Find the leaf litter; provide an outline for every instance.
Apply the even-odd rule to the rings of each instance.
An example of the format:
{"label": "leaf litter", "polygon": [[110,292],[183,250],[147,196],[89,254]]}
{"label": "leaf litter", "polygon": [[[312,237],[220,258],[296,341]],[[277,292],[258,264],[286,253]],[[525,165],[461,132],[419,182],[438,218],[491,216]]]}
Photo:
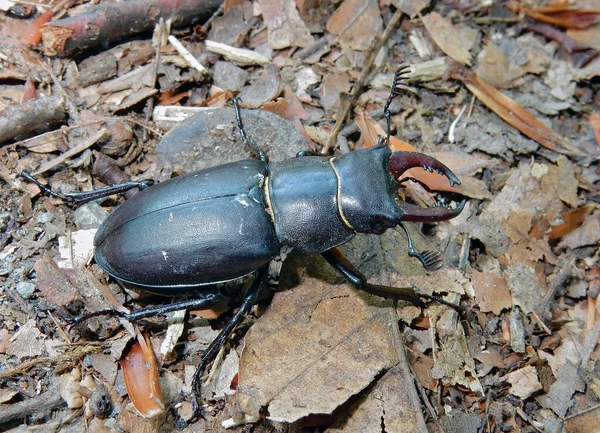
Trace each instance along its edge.
{"label": "leaf litter", "polygon": [[[404,1],[330,2],[264,0],[226,2],[208,24],[175,21],[157,33],[173,34],[215,79],[193,69],[171,45],[153,45],[149,33],[136,33],[88,51],[74,32],[61,30],[59,24],[97,18],[93,4],[86,10],[67,1],[39,9],[35,17],[20,19],[7,12],[0,15],[0,120],[2,196],[0,247],[0,362],[7,367],[0,377],[0,427],[18,426],[22,418],[50,429],[58,424],[83,432],[86,421],[92,431],[172,431],[176,428],[220,431],[238,420],[257,422],[253,431],[423,431],[427,428],[450,432],[493,431],[587,431],[596,424],[599,391],[597,366],[600,217],[598,206],[598,103],[594,78],[600,74],[597,11],[593,5],[552,3],[531,7],[522,2],[484,5]],[[199,105],[222,109],[233,92],[240,92],[247,107],[263,107],[278,116],[275,122],[264,112],[243,111],[250,134],[275,161],[292,157],[300,150],[342,152],[375,144],[384,131],[380,108],[386,101],[393,72],[402,61],[414,65],[407,89],[392,106],[393,149],[425,151],[451,167],[463,183],[456,189],[424,170],[412,169],[410,175],[432,186],[471,199],[458,219],[431,227],[410,226],[417,247],[444,251],[445,268],[429,275],[405,255],[405,238],[395,230],[370,241],[360,237],[344,247],[345,252],[374,282],[418,289],[460,304],[468,314],[461,322],[452,310],[432,304],[425,310],[367,295],[348,287],[317,258],[295,258],[285,265],[280,291],[254,325],[250,317],[211,370],[205,389],[209,399],[201,425],[183,426],[191,417],[191,404],[180,399],[189,389],[194,366],[222,324],[219,308],[173,325],[165,337],[163,321],[156,317],[142,324],[157,362],[168,415],[145,421],[130,404],[119,362],[130,349],[133,337],[113,320],[92,320],[84,329],[68,330],[63,321],[81,311],[146,306],[156,301],[131,290],[124,292],[94,265],[85,268],[89,254],[84,231],[93,230],[119,200],[110,199],[84,217],[16,177],[23,170],[42,170],[50,186],[63,192],[131,179],[159,178],[246,157],[228,113],[209,125],[207,112],[198,115]],[[89,408],[96,385],[106,386],[118,410],[105,421],[89,409],[84,416],[51,411],[67,404]],[[410,182],[400,198],[431,206],[435,196]],[[158,145],[163,133],[190,112],[198,116]],[[101,0],[99,7],[119,8],[121,3]],[[75,232],[74,222],[92,225]],[[384,35],[382,52],[373,50]],[[59,375],[65,392],[57,392]],[[514,10],[529,16],[524,23]],[[163,341],[168,353],[159,356]]]}

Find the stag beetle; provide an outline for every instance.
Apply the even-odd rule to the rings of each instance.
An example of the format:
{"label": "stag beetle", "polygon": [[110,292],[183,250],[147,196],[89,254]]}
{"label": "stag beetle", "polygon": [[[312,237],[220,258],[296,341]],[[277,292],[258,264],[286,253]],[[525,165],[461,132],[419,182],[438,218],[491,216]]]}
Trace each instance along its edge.
{"label": "stag beetle", "polygon": [[399,226],[403,228],[409,241],[409,255],[418,258],[427,270],[441,268],[441,254],[429,252],[420,252],[415,249],[402,222],[407,221],[435,222],[454,218],[463,210],[464,201],[453,208],[442,206],[423,208],[400,201],[397,192],[402,183],[412,178],[397,179],[411,167],[422,167],[448,177],[451,187],[461,182],[450,169],[435,159],[420,153],[392,152],[389,147],[390,127],[390,104],[399,93],[399,84],[411,70],[407,65],[399,68],[394,77],[392,90],[384,109],[387,122],[387,137],[371,148],[353,151],[338,157],[299,154],[297,158],[271,163],[259,147],[246,136],[237,100],[233,100],[238,126],[244,143],[256,152],[258,159],[239,161],[187,174],[153,185],[149,182],[129,182],[88,192],[56,194],[24,172],[26,178],[34,182],[45,192],[69,202],[81,202],[137,188],[142,191],[119,206],[109,215],[95,235],[95,261],[117,281],[136,285],[156,293],[173,295],[191,289],[201,293],[200,299],[127,313],[103,311],[80,317],[78,321],[105,314],[117,315],[130,320],[187,308],[206,309],[221,301],[224,296],[215,285],[252,276],[240,307],[205,353],[193,379],[194,402],[198,410],[202,372],[215,357],[226,339],[257,301],[260,287],[276,280],[284,256],[292,249],[304,254],[319,254],[353,286],[377,295],[422,304],[421,298],[445,302],[429,295],[417,294],[414,290],[372,284],[334,248],[353,239],[357,232],[381,235],[386,229]]}

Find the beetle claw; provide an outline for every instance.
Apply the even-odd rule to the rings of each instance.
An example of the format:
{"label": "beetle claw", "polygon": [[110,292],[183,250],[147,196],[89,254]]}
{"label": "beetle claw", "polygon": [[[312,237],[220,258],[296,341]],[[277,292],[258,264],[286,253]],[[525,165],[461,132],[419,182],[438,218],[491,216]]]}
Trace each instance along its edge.
{"label": "beetle claw", "polygon": [[453,208],[448,207],[450,206],[439,205],[427,208],[423,208],[413,204],[407,203],[401,203],[399,206],[403,212],[402,221],[425,222],[432,222],[449,220],[459,215],[465,206],[466,200],[463,200]]}
{"label": "beetle claw", "polygon": [[457,176],[446,166],[439,161],[432,157],[427,155],[415,152],[393,152],[388,161],[388,168],[394,179],[398,179],[404,172],[411,168],[417,167],[421,167],[430,172],[434,172],[435,171],[444,176],[447,177],[451,186],[460,185],[461,183]]}

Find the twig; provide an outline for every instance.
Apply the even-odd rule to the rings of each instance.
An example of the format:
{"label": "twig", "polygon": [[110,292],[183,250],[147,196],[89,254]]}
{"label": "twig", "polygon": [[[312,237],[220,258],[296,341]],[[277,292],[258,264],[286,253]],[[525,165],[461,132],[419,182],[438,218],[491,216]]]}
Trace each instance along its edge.
{"label": "twig", "polygon": [[360,76],[356,82],[348,98],[342,101],[341,107],[336,114],[337,121],[326,144],[320,153],[327,154],[337,141],[337,137],[350,111],[353,101],[357,98],[359,93],[362,89],[368,76],[370,75],[371,69],[380,50],[387,42],[396,28],[400,23],[403,13],[398,9],[391,18],[389,23],[382,35],[375,45],[368,59],[367,60]]}
{"label": "twig", "polygon": [[9,405],[4,405],[0,406],[0,425],[16,419],[23,418],[35,414],[39,416],[54,409],[64,406],[66,406],[66,401],[63,400],[57,387],[40,395],[28,400],[22,401]]}
{"label": "twig", "polygon": [[0,116],[0,144],[21,134],[31,132],[51,124],[64,121],[66,115],[63,98],[53,96],[31,100],[23,104],[15,105],[6,107]]}
{"label": "twig", "polygon": [[171,20],[173,27],[177,28],[195,24],[211,16],[216,9],[222,4],[221,0],[131,0],[123,2],[104,3],[90,7],[87,13],[54,21],[42,29],[44,51],[46,55],[68,54],[111,41],[145,31],[151,31],[160,17]]}
{"label": "twig", "polygon": [[181,43],[174,35],[168,35],[168,41],[174,46],[177,51],[190,65],[192,67],[198,71],[203,74],[208,74],[209,72]]}
{"label": "twig", "polygon": [[248,65],[252,65],[256,64],[261,65],[268,65],[272,60],[261,54],[251,50],[239,48],[209,40],[205,40],[206,50],[214,53],[219,54],[230,60]]}
{"label": "twig", "polygon": [[84,346],[78,346],[62,354],[51,357],[39,357],[19,364],[12,368],[6,369],[0,372],[0,379],[4,379],[13,377],[24,374],[30,369],[38,365],[48,363],[57,364],[61,363],[62,364],[78,360],[87,354],[96,352],[102,349],[100,346],[86,343]]}
{"label": "twig", "polygon": [[102,139],[108,136],[108,132],[103,128],[94,135],[88,139],[83,141],[66,152],[62,154],[56,158],[42,165],[33,175],[38,175],[50,170],[59,165],[63,163],[70,158],[82,152],[92,146],[97,142]]}

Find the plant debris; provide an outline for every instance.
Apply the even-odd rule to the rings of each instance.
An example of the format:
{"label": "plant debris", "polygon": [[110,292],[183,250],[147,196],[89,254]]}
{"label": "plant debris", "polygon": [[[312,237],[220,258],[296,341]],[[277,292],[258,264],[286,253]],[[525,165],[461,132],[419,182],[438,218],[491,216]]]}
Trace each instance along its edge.
{"label": "plant debris", "polygon": [[[597,2],[430,2],[422,0],[251,0],[0,1],[0,431],[155,432],[167,431],[340,432],[592,432],[598,426],[600,250],[600,97],[600,11]],[[290,254],[283,266],[277,292],[261,299],[206,370],[202,385],[202,418],[195,420],[190,396],[195,368],[238,304],[225,301],[209,310],[150,317],[132,324],[106,315],[69,326],[73,317],[104,310],[128,311],[173,302],[116,282],[92,261],[94,234],[107,215],[126,198],[109,197],[79,206],[43,194],[43,184],[62,194],[134,180],[161,181],[185,173],[252,157],[253,150],[244,147],[229,100],[238,95],[248,135],[273,162],[294,158],[300,150],[333,156],[375,145],[387,132],[383,111],[395,71],[404,62],[411,70],[390,107],[391,148],[396,151],[423,151],[449,166],[462,181],[456,186],[420,167],[408,171],[397,198],[423,207],[438,205],[439,196],[421,186],[421,182],[467,205],[457,218],[443,223],[406,225],[417,248],[443,253],[444,268],[429,273],[405,253],[407,244],[402,230],[391,229],[381,236],[359,236],[341,247],[345,255],[375,284],[409,288],[460,306],[461,313],[433,301],[424,307],[384,299],[352,288],[321,258]],[[37,186],[19,175],[26,170],[41,182]]]}

